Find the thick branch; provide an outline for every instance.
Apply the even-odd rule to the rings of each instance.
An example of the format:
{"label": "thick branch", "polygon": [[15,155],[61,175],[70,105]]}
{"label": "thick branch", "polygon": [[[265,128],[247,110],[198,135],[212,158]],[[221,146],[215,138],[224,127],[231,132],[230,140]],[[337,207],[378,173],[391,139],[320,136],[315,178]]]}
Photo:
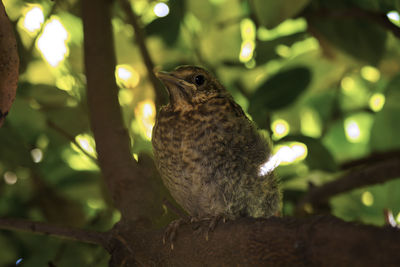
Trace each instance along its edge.
{"label": "thick branch", "polygon": [[[114,265],[118,266],[118,260],[136,264],[140,266],[400,266],[400,231],[395,228],[381,228],[345,222],[332,217],[315,217],[306,219],[283,218],[257,219],[246,218],[219,224],[206,241],[203,234],[195,233],[190,224],[179,227],[173,251],[168,244],[162,245],[162,232],[138,232],[133,229],[119,229],[120,235],[124,237],[124,241],[117,242],[119,249],[114,249],[122,254],[113,254]],[[135,259],[128,258],[127,254],[135,254]]]}
{"label": "thick branch", "polygon": [[40,222],[34,222],[25,220],[0,218],[0,229],[11,230],[24,231],[39,234],[43,234],[72,240],[82,242],[102,245],[104,246],[108,243],[109,234],[89,230],[85,230],[67,227],[54,225],[46,223]]}
{"label": "thick branch", "polygon": [[4,121],[4,120],[8,113],[15,98],[18,80],[19,59],[18,54],[16,42],[12,26],[5,12],[5,8],[0,0],[0,128]]}
{"label": "thick branch", "polygon": [[128,21],[132,26],[134,30],[135,34],[135,39],[139,47],[145,65],[147,69],[148,74],[150,81],[152,84],[155,92],[156,98],[156,106],[158,107],[166,103],[167,98],[166,97],[166,91],[164,90],[162,85],[155,75],[154,70],[154,64],[151,58],[151,56],[147,48],[145,41],[145,35],[139,23],[139,19],[132,9],[129,2],[126,0],[119,0],[121,6],[124,10],[126,14]]}
{"label": "thick branch", "polygon": [[120,210],[124,219],[139,221],[154,216],[158,216],[162,213],[161,206],[155,202],[157,192],[153,189],[148,177],[141,172],[138,165],[133,159],[130,149],[130,139],[124,125],[118,100],[118,90],[114,79],[115,59],[110,12],[112,0],[84,0],[82,4],[84,35],[85,66],[87,79],[87,95],[90,121],[96,144],[100,167],[113,197],[115,204]]}
{"label": "thick branch", "polygon": [[318,187],[312,187],[299,203],[297,207],[297,214],[301,215],[307,212],[312,212],[313,209],[323,207],[326,205],[330,198],[338,194],[362,187],[386,182],[392,179],[400,177],[400,156],[392,158],[382,161],[381,161],[371,165],[362,165],[347,173],[343,176],[333,181]]}

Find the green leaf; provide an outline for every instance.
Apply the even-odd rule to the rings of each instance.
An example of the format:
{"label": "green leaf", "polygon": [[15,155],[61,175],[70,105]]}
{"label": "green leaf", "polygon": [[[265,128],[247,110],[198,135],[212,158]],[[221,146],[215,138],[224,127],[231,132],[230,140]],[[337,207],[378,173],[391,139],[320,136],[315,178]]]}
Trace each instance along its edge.
{"label": "green leaf", "polygon": [[273,59],[280,58],[280,57],[276,52],[276,47],[279,45],[283,45],[290,46],[294,44],[295,42],[300,41],[306,38],[307,35],[306,32],[299,32],[297,33],[296,33],[285,36],[280,37],[273,40],[265,41],[261,41],[257,44],[255,52],[255,59],[257,64],[260,65],[264,64]]}
{"label": "green leaf", "polygon": [[352,56],[362,61],[372,65],[377,65],[381,59],[385,51],[385,46],[387,34],[381,27],[374,23],[372,23],[368,20],[360,18],[355,19],[349,18],[338,18],[321,17],[317,19],[316,18],[310,19],[310,25],[314,28],[325,38],[335,46]]}
{"label": "green leaf", "polygon": [[69,135],[75,136],[81,133],[86,132],[89,128],[89,123],[87,115],[83,109],[83,108],[79,107],[64,107],[56,109],[48,110],[46,114],[48,118],[53,123],[57,126],[63,128]]}
{"label": "green leaf", "polygon": [[70,99],[74,99],[67,92],[59,89],[54,86],[50,86],[45,84],[39,84],[35,85],[31,85],[31,87],[29,91],[29,95],[33,98],[41,105],[45,107],[61,107],[66,105],[69,98]]}
{"label": "green leaf", "polygon": [[303,10],[310,1],[311,0],[283,0],[279,1],[273,0],[253,0],[253,9],[260,23],[264,26],[270,29],[275,27],[285,20],[293,17]]}
{"label": "green leaf", "polygon": [[250,99],[250,103],[249,112],[253,118],[259,125],[263,124],[263,116],[269,111],[277,110],[285,107],[294,102],[297,98],[308,86],[311,80],[311,73],[309,69],[305,67],[297,67],[279,72],[261,85],[252,96]]}
{"label": "green leaf", "polygon": [[400,115],[400,105],[399,107],[400,99],[400,75],[395,76],[386,87],[387,96],[386,94],[386,102],[382,110],[376,114],[374,123],[372,127],[371,138],[371,146],[372,150],[388,150],[396,148],[400,148]]}
{"label": "green leaf", "polygon": [[307,147],[308,151],[307,157],[305,159],[306,164],[308,165],[310,169],[317,169],[326,171],[330,172],[334,172],[338,170],[338,167],[333,156],[327,148],[322,144],[321,140],[314,138],[306,136],[300,135],[290,135],[280,140],[283,141],[296,141],[304,143]]}

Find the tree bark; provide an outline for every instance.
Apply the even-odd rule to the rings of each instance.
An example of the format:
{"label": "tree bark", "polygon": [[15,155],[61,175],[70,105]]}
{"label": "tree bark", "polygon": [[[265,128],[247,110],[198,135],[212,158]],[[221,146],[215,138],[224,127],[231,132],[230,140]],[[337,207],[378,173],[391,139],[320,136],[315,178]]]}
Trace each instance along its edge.
{"label": "tree bark", "polygon": [[5,118],[9,112],[12,104],[15,98],[18,80],[19,60],[16,42],[12,26],[5,11],[2,1],[0,1],[0,128],[3,123]]}

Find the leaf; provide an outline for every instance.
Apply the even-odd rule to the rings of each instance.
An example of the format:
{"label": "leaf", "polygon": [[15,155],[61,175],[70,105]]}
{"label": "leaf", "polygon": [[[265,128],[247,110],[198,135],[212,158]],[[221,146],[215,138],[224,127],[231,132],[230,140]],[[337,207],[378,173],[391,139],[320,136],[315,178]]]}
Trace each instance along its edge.
{"label": "leaf", "polygon": [[279,72],[262,84],[251,97],[249,111],[253,118],[259,125],[262,124],[262,118],[260,115],[264,116],[269,111],[274,111],[285,107],[294,102],[297,98],[308,86],[311,80],[311,73],[309,69],[305,67],[297,67]]}
{"label": "leaf", "polygon": [[305,39],[307,35],[306,32],[299,32],[297,33],[296,33],[285,36],[280,37],[273,40],[265,41],[261,41],[257,44],[255,52],[255,59],[257,64],[260,65],[264,64],[273,59],[281,57],[276,53],[276,47],[279,45],[283,45],[290,46],[296,42]]}
{"label": "leaf", "polygon": [[308,151],[307,158],[306,156],[305,161],[310,169],[317,169],[326,171],[330,172],[334,172],[338,170],[338,167],[333,156],[330,152],[322,143],[319,139],[301,135],[290,135],[280,140],[283,141],[296,141],[304,143],[307,147]]}
{"label": "leaf", "polygon": [[72,99],[72,96],[71,96],[65,91],[59,89],[54,86],[50,86],[45,84],[38,84],[36,85],[31,85],[29,89],[29,95],[33,98],[41,105],[45,107],[61,107],[66,105],[68,100],[68,99]]}
{"label": "leaf", "polygon": [[352,56],[371,65],[377,65],[381,59],[385,51],[385,46],[387,34],[381,27],[365,19],[359,18],[355,19],[347,18],[334,18],[322,17],[318,19],[314,18],[310,20],[310,25],[314,28],[324,37],[330,42],[337,47]]}
{"label": "leaf", "polygon": [[386,102],[382,110],[376,114],[374,123],[372,127],[371,134],[371,139],[370,143],[372,150],[388,150],[396,148],[400,148],[400,115],[400,105],[399,107],[400,99],[400,75],[396,75],[389,83],[386,88],[387,95],[386,96]]}
{"label": "leaf", "polygon": [[178,38],[180,31],[180,24],[183,19],[185,11],[185,4],[183,0],[173,0],[169,2],[169,7],[170,13],[166,16],[161,18],[157,18],[145,27],[145,30],[148,35],[159,35],[165,42],[169,46],[173,45]]}
{"label": "leaf", "polygon": [[253,9],[260,23],[264,26],[270,29],[275,27],[285,20],[293,17],[303,10],[310,0],[283,0],[279,1],[273,0],[253,0]]}
{"label": "leaf", "polygon": [[78,107],[66,107],[55,109],[49,110],[45,113],[52,123],[68,132],[69,135],[75,136],[88,130],[89,128],[89,123],[87,115],[79,105]]}

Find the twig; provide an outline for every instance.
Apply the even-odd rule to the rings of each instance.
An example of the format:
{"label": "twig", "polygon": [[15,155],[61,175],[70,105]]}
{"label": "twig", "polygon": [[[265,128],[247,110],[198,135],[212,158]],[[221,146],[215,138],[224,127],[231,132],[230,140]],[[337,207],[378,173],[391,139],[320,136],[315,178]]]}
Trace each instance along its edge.
{"label": "twig", "polygon": [[363,158],[350,161],[341,164],[340,168],[343,170],[347,170],[351,168],[363,165],[369,165],[382,161],[388,160],[394,158],[400,158],[400,150],[398,149],[394,149],[396,150],[392,150],[384,152],[374,152],[368,156]]}
{"label": "twig", "polygon": [[146,38],[144,33],[139,23],[139,19],[132,9],[129,2],[126,0],[119,0],[120,5],[125,12],[127,16],[128,21],[132,26],[134,30],[135,34],[135,39],[138,45],[141,52],[144,63],[147,69],[149,78],[154,88],[156,96],[156,105],[159,106],[166,103],[167,98],[166,97],[166,93],[162,86],[160,82],[155,75],[154,70],[154,64],[151,58],[150,54],[148,50],[145,42]]}
{"label": "twig", "polygon": [[85,230],[62,226],[55,225],[47,223],[30,221],[18,219],[12,219],[0,218],[0,229],[10,230],[24,231],[39,234],[43,234],[51,236],[59,237],[81,242],[101,245],[104,246],[108,243],[109,235],[106,231],[105,233],[89,230]]}
{"label": "twig", "polygon": [[51,121],[49,120],[47,120],[47,125],[56,131],[63,136],[68,140],[74,144],[77,148],[91,160],[96,164],[98,165],[98,162],[96,158],[91,155],[76,141],[75,137],[71,135],[63,129]]}
{"label": "twig", "polygon": [[296,208],[296,215],[303,215],[325,206],[331,197],[354,189],[362,187],[386,182],[392,179],[400,177],[400,157],[385,160],[372,165],[361,166],[347,173],[341,177],[331,182],[329,182],[319,187],[310,188],[307,194],[301,199]]}

